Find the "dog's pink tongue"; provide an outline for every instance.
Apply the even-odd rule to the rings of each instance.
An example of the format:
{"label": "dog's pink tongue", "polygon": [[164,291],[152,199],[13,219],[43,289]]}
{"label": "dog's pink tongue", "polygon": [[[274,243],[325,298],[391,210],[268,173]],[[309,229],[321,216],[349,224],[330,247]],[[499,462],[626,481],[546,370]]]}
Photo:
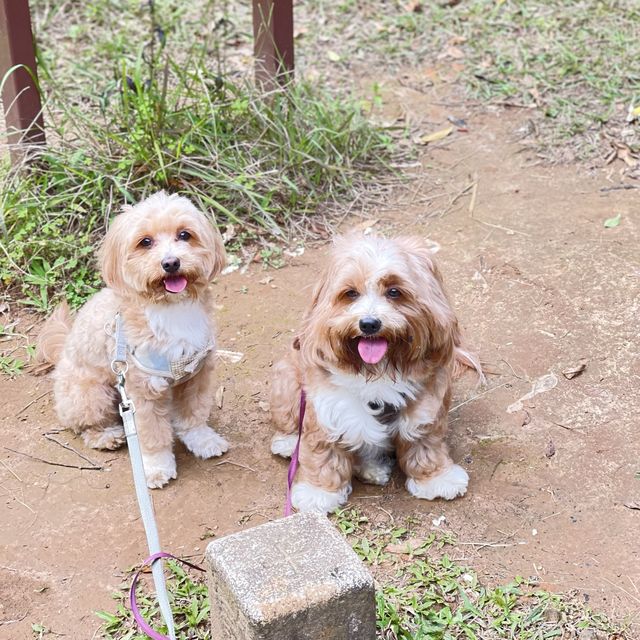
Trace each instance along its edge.
{"label": "dog's pink tongue", "polygon": [[186,287],[188,283],[187,279],[183,276],[169,276],[164,279],[164,285],[166,290],[172,293],[179,293],[183,291]]}
{"label": "dog's pink tongue", "polygon": [[384,338],[363,338],[358,341],[358,350],[361,357],[366,364],[376,364],[382,360],[388,348],[388,341]]}

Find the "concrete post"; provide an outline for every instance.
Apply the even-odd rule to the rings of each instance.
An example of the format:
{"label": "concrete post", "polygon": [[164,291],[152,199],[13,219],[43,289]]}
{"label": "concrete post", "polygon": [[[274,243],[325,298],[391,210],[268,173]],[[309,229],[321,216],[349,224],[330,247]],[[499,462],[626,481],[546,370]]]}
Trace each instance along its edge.
{"label": "concrete post", "polygon": [[213,541],[208,546],[206,555],[208,568],[211,605],[212,640],[374,640],[376,623],[374,585],[373,578],[343,537],[323,514],[301,513]]}

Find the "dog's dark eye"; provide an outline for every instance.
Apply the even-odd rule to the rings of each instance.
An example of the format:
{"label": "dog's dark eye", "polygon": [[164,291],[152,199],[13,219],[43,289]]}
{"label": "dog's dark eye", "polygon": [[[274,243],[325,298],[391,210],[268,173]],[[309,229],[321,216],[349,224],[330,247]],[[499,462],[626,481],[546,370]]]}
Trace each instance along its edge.
{"label": "dog's dark eye", "polygon": [[177,238],[182,241],[186,241],[190,240],[192,236],[191,235],[188,231],[184,230],[180,232],[179,232]]}
{"label": "dog's dark eye", "polygon": [[397,288],[393,287],[389,289],[388,288],[387,295],[389,298],[396,299],[400,297],[401,293],[401,291]]}
{"label": "dog's dark eye", "polygon": [[356,290],[352,289],[349,290],[345,292],[346,297],[351,298],[349,299],[354,299],[358,298],[360,294]]}
{"label": "dog's dark eye", "polygon": [[151,247],[153,243],[153,239],[149,237],[144,237],[139,241],[138,246],[145,248],[147,248]]}

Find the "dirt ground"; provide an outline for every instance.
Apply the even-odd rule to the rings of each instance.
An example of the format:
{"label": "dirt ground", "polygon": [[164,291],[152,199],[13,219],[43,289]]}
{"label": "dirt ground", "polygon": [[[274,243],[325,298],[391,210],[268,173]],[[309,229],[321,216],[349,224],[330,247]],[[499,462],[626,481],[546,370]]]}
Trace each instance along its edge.
{"label": "dirt ground", "polygon": [[[453,502],[419,502],[407,495],[399,472],[385,489],[356,484],[351,502],[368,513],[401,518],[412,513],[446,517],[444,528],[457,534],[459,554],[491,584],[519,575],[538,577],[545,588],[561,591],[576,590],[597,609],[636,620],[640,611],[640,549],[637,540],[640,512],[624,505],[640,501],[640,441],[637,436],[640,365],[637,331],[640,285],[638,191],[619,188],[619,166],[597,169],[542,166],[525,143],[527,111],[464,111],[433,90],[429,92],[388,84],[387,118],[403,115],[426,132],[446,127],[448,114],[467,120],[468,132],[456,132],[423,152],[412,182],[396,188],[385,201],[344,222],[345,227],[376,221],[372,230],[392,234],[421,234],[439,244],[438,258],[470,344],[478,350],[490,373],[487,388],[477,389],[469,379],[458,384],[450,439],[455,459],[468,469],[471,479],[468,495]],[[100,471],[54,467],[6,449],[72,465],[84,463],[78,456],[42,436],[59,428],[52,408],[49,379],[24,375],[14,379],[0,378],[0,397],[4,398],[0,430],[0,638],[31,638],[34,622],[73,639],[98,637],[100,624],[93,611],[115,607],[110,595],[122,582],[124,572],[146,554],[126,452],[85,451],[82,442],[67,432],[54,435],[105,467]],[[220,363],[217,375],[225,400],[211,421],[232,443],[232,450],[221,460],[196,461],[178,445],[178,479],[153,496],[164,548],[178,555],[200,557],[207,543],[207,530],[219,536],[279,517],[283,504],[286,464],[269,453],[268,395],[271,363],[288,345],[325,254],[325,247],[309,249],[278,271],[263,271],[259,265],[222,277],[217,285],[219,347],[244,353],[240,364]],[[510,406],[531,390],[534,380],[553,373],[557,386],[522,402],[522,409]],[[587,369],[570,380],[562,373],[584,361]],[[620,226],[605,230],[604,220],[621,213]],[[18,331],[27,329],[30,319],[23,319]]]}

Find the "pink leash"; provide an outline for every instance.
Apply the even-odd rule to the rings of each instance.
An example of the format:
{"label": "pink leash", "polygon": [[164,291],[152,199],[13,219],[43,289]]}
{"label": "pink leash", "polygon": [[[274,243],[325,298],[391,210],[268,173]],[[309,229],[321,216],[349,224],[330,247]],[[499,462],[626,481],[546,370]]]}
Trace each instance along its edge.
{"label": "pink leash", "polygon": [[[203,568],[165,552],[158,552],[146,558],[132,579],[129,595],[130,606],[133,616],[139,627],[151,640],[169,640],[168,636],[161,634],[155,630],[146,622],[137,605],[136,592],[136,587],[143,567],[150,566],[159,559],[164,558],[173,559],[189,567],[202,572]],[[284,515],[288,516],[292,514],[291,490],[299,464],[299,453],[303,424],[306,408],[306,393],[302,388],[300,398],[300,405],[297,442],[292,455],[288,470],[286,499],[284,511]]]}
{"label": "pink leash", "polygon": [[194,564],[176,557],[171,554],[164,552],[159,552],[150,556],[144,560],[140,568],[134,575],[131,585],[129,595],[130,605],[133,616],[140,628],[147,636],[153,640],[169,640],[168,636],[161,634],[153,629],[145,620],[139,610],[136,598],[136,588],[138,580],[144,566],[150,566],[156,561],[161,558],[170,558],[176,560],[185,565],[202,572],[205,570]]}
{"label": "pink leash", "polygon": [[299,418],[298,427],[298,436],[296,445],[292,454],[288,470],[287,485],[286,499],[284,511],[284,517],[288,516],[292,514],[291,492],[293,483],[299,464],[299,452],[303,426],[303,422],[306,409],[306,392],[301,388]]}

